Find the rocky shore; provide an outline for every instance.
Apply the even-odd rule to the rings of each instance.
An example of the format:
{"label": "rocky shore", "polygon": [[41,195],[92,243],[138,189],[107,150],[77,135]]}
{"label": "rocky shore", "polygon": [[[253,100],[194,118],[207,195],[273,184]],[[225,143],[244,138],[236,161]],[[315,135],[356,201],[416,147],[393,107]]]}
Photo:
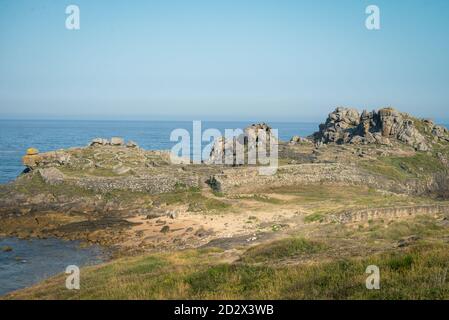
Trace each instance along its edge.
{"label": "rocky shore", "polygon": [[[94,139],[85,147],[42,153],[30,147],[23,158],[24,173],[11,183],[0,186],[0,235],[23,237],[45,237],[54,236],[66,239],[75,239],[110,246],[128,254],[133,252],[176,249],[203,246],[212,241],[235,237],[250,239],[259,237],[286,219],[292,219],[308,207],[292,203],[293,190],[307,186],[325,185],[336,192],[343,188],[363,187],[401,197],[425,197],[430,202],[449,199],[447,172],[449,155],[449,133],[446,128],[436,125],[431,120],[421,120],[390,108],[370,112],[338,107],[319,127],[319,131],[308,137],[295,136],[289,142],[277,141],[269,124],[255,124],[245,129],[243,134],[230,140],[219,138],[212,149],[210,159],[202,164],[171,164],[169,152],[143,150],[135,142],[116,137]],[[239,142],[248,153],[248,141],[255,138],[261,130],[267,139],[256,143],[275,142],[279,148],[279,167],[276,174],[269,176],[260,176],[255,166],[237,162],[232,149]],[[261,222],[254,226],[246,222],[254,217]],[[327,208],[331,215],[338,208],[338,204]],[[222,164],[228,154],[233,159]],[[275,210],[267,205],[279,204]]]}

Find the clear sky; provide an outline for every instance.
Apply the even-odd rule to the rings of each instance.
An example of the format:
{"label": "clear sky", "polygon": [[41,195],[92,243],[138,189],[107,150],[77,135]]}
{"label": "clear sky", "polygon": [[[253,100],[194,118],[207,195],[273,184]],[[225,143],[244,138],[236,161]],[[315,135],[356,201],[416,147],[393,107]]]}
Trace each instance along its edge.
{"label": "clear sky", "polygon": [[[206,0],[115,1],[87,0],[0,0],[0,118],[138,119],[213,120],[320,121],[335,107],[339,105],[371,109],[389,105],[419,116],[431,117],[439,121],[449,121],[449,0],[437,0],[326,0],[293,1],[281,0]],[[365,7],[373,3],[380,8],[381,30],[373,31],[365,29]],[[65,28],[65,9],[71,3],[80,7],[81,29],[73,32]]]}

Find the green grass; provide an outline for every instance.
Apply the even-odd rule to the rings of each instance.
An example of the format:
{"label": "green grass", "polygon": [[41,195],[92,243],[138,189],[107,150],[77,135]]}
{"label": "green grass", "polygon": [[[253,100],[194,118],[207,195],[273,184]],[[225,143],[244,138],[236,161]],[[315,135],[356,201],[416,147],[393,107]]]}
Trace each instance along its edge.
{"label": "green grass", "polygon": [[290,196],[288,200],[282,200],[283,203],[288,204],[300,205],[307,209],[309,213],[305,218],[306,222],[320,221],[326,214],[342,211],[361,209],[385,207],[403,205],[413,205],[423,203],[429,203],[433,201],[427,198],[414,196],[412,197],[400,195],[383,193],[371,188],[364,186],[342,186],[321,184],[323,185],[295,185],[272,188],[266,192],[271,193]]}
{"label": "green grass", "polygon": [[39,174],[35,174],[31,176],[24,176],[17,180],[14,185],[14,189],[19,192],[25,194],[31,195],[35,195],[43,193],[50,193],[56,196],[62,195],[79,197],[80,196],[94,196],[96,192],[73,185],[65,183],[57,185],[49,185],[44,182],[42,178]]}
{"label": "green grass", "polygon": [[255,200],[256,201],[269,204],[279,205],[285,203],[285,201],[271,197],[261,194],[257,194],[253,195],[243,196],[238,196],[237,199]]}
{"label": "green grass", "polygon": [[314,213],[309,215],[308,215],[304,217],[304,222],[306,222],[307,223],[320,221],[320,222],[324,219],[324,215],[320,213]]}
{"label": "green grass", "polygon": [[[310,264],[296,264],[282,265],[267,264],[261,265],[243,262],[232,264],[221,262],[217,258],[217,252],[211,251],[190,250],[179,253],[162,254],[122,259],[100,266],[84,268],[81,272],[81,291],[72,291],[64,289],[65,275],[56,276],[34,287],[14,293],[6,298],[39,299],[174,299],[449,299],[449,282],[446,278],[449,266],[449,245],[422,245],[379,255],[374,255],[364,258],[350,258],[329,262],[317,262]],[[377,265],[380,270],[380,290],[367,290],[364,284],[368,276],[365,272],[368,265]],[[278,254],[270,253],[262,256],[275,258]],[[289,242],[286,247],[292,247]],[[289,254],[289,249],[283,254]]]}
{"label": "green grass", "polygon": [[398,240],[405,237],[413,235],[421,237],[421,238],[442,235],[448,231],[442,226],[437,224],[434,218],[423,215],[415,217],[413,220],[401,221],[393,221],[388,224],[381,222],[373,222],[369,227],[368,231],[370,239],[379,239]]}
{"label": "green grass", "polygon": [[177,191],[168,193],[160,194],[153,197],[155,202],[164,203],[168,205],[181,204],[188,204],[188,211],[194,212],[211,211],[222,211],[230,207],[230,205],[224,202],[217,199],[207,197],[202,194],[200,188],[188,188],[186,189],[178,189]]}
{"label": "green grass", "polygon": [[268,262],[288,258],[290,258],[304,254],[311,254],[316,253],[324,249],[324,245],[320,243],[314,242],[301,238],[287,238],[289,239],[284,239],[265,244],[258,245],[247,250],[243,256],[241,261],[250,262]]}
{"label": "green grass", "polygon": [[403,181],[412,178],[420,178],[439,172],[445,171],[444,165],[440,162],[438,158],[432,154],[430,155],[423,152],[417,152],[414,156],[408,157],[381,157],[376,160],[365,161],[361,162],[362,167],[371,172],[373,172],[398,181]]}

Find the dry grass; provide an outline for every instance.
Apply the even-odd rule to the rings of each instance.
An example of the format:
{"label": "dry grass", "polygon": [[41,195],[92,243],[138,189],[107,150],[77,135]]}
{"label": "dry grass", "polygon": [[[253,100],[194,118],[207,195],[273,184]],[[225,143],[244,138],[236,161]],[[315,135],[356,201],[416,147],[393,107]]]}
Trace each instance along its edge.
{"label": "dry grass", "polygon": [[[362,258],[341,259],[331,262],[291,265],[278,267],[268,264],[263,265],[239,262],[232,264],[220,262],[220,253],[215,250],[191,250],[173,254],[165,254],[123,259],[100,266],[83,269],[81,275],[81,290],[75,292],[64,289],[64,276],[59,276],[46,281],[34,287],[11,294],[6,298],[21,299],[213,299],[449,299],[449,282],[445,279],[449,265],[449,246],[445,245],[425,245],[394,252]],[[381,273],[381,290],[367,290],[364,282],[368,276],[365,272],[367,266],[373,264],[379,266]],[[286,241],[285,245],[291,248],[291,243]]]}

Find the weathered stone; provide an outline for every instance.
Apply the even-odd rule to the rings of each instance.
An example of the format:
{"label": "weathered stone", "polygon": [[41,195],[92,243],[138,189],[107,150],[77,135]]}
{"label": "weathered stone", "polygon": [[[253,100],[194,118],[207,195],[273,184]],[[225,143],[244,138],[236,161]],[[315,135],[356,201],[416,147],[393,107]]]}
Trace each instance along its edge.
{"label": "weathered stone", "polygon": [[119,137],[112,137],[111,140],[111,145],[118,146],[122,146],[126,143],[124,143],[124,139]]}
{"label": "weathered stone", "polygon": [[430,149],[429,143],[421,133],[416,128],[413,122],[408,115],[401,113],[391,108],[384,108],[377,111],[367,112],[365,109],[360,116],[356,110],[344,108],[337,108],[334,112],[329,115],[325,123],[320,125],[319,130],[311,136],[316,142],[344,144],[344,143],[361,144],[370,144],[375,143],[385,145],[391,145],[391,139],[395,139],[401,142],[411,146],[420,151],[426,151]]}
{"label": "weathered stone", "polygon": [[443,126],[435,125],[432,129],[432,135],[434,135],[437,139],[445,141],[449,141],[449,130]]}
{"label": "weathered stone", "polygon": [[134,148],[138,147],[138,144],[135,142],[131,140],[127,142],[126,147],[130,148]]}
{"label": "weathered stone", "polygon": [[[212,148],[209,159],[205,161],[208,164],[241,165],[245,163],[245,151],[248,155],[248,159],[251,155],[256,156],[258,148],[262,147],[262,146],[269,150],[271,144],[278,143],[277,137],[273,133],[271,127],[264,123],[253,124],[245,129],[243,134],[230,138],[223,137],[223,136],[216,139]],[[249,159],[248,162],[254,164],[256,159]]]}
{"label": "weathered stone", "polygon": [[290,140],[290,143],[295,144],[300,143],[301,141],[301,137],[297,136],[293,136]]}
{"label": "weathered stone", "polygon": [[303,143],[312,143],[312,141],[306,138],[303,138],[299,136],[294,136],[290,139],[289,143],[293,145]]}
{"label": "weathered stone", "polygon": [[168,213],[168,216],[172,219],[176,219],[178,217],[178,213],[176,211],[172,211]]}
{"label": "weathered stone", "polygon": [[41,160],[43,158],[38,155],[25,155],[22,159],[22,163],[27,167],[31,169],[37,166]]}
{"label": "weathered stone", "polygon": [[32,155],[25,155],[22,159],[23,164],[30,169],[34,169],[39,166],[52,165],[58,165],[56,166],[68,164],[70,161],[71,157],[69,153],[65,151],[52,151],[50,152],[43,153]]}
{"label": "weathered stone", "polygon": [[64,175],[61,171],[54,167],[49,167],[51,168],[43,168],[38,170],[38,172],[44,181],[46,183],[50,185],[55,185],[60,184],[64,182]]}
{"label": "weathered stone", "polygon": [[91,141],[90,146],[106,145],[109,145],[110,144],[109,140],[102,138],[95,138]]}

